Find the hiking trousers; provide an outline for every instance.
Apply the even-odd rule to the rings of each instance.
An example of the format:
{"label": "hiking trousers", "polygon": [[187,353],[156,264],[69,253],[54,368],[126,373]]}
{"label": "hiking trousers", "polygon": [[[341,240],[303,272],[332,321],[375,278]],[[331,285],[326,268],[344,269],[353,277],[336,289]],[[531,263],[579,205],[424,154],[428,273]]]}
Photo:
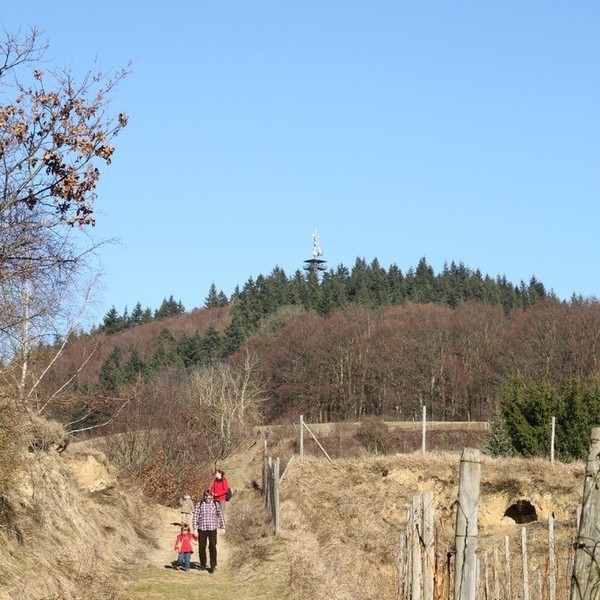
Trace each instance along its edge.
{"label": "hiking trousers", "polygon": [[210,567],[213,568],[217,567],[217,529],[212,530],[198,530],[199,546],[199,555],[200,565],[203,567],[207,567],[206,545],[208,541],[208,546],[210,562]]}

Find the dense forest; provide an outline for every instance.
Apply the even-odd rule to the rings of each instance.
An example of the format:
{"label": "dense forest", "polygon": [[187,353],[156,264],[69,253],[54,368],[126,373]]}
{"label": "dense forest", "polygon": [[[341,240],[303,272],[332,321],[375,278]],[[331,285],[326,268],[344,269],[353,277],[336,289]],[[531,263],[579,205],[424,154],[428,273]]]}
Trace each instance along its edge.
{"label": "dense forest", "polygon": [[[548,421],[555,415],[561,424],[558,451],[565,459],[583,455],[590,423],[600,422],[600,388],[597,384],[597,364],[600,339],[600,306],[595,299],[574,298],[561,302],[536,279],[516,285],[452,263],[436,275],[424,258],[404,275],[394,264],[388,270],[359,258],[351,270],[341,266],[323,273],[297,271],[290,278],[278,266],[269,274],[250,279],[228,298],[212,284],[202,308],[188,312],[171,296],[154,314],[147,308],[145,321],[138,319],[140,305],[128,316],[111,310],[98,330],[73,339],[45,382],[60,381],[75,373],[68,401],[53,404],[52,415],[76,431],[108,422],[113,430],[128,430],[184,420],[201,428],[214,456],[220,456],[235,444],[236,432],[249,423],[291,422],[301,414],[309,421],[360,420],[366,416],[389,420],[419,419],[423,405],[432,420],[488,420],[494,423],[491,449],[496,453],[534,455],[545,452],[549,444]],[[79,370],[76,364],[93,340],[101,340],[94,359]]]}

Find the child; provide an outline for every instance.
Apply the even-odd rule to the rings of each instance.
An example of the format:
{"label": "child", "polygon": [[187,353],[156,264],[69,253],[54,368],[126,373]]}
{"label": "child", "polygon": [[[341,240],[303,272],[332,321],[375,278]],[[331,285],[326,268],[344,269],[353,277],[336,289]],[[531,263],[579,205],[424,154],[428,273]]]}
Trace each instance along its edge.
{"label": "child", "polygon": [[193,553],[192,544],[193,540],[198,540],[197,535],[191,533],[189,524],[182,523],[180,532],[176,537],[174,548],[178,553],[178,558],[176,563],[180,569],[182,569],[187,572],[190,568],[191,553]]}
{"label": "child", "polygon": [[191,518],[194,511],[195,505],[191,498],[190,494],[186,494],[180,501],[181,521],[179,522],[191,525]]}

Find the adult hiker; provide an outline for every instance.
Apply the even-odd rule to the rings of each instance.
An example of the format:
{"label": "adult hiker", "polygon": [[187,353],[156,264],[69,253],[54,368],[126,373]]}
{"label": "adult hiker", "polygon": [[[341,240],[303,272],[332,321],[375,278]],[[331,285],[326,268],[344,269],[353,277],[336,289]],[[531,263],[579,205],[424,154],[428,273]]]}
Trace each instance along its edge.
{"label": "adult hiker", "polygon": [[225,530],[225,524],[224,517],[219,504],[215,502],[211,490],[205,490],[203,494],[203,499],[195,506],[192,522],[192,527],[198,531],[200,568],[207,569],[207,563],[206,546],[208,541],[208,547],[210,563],[207,571],[212,574],[217,567],[217,529]]}
{"label": "adult hiker", "polygon": [[214,497],[214,501],[220,504],[221,510],[224,516],[226,502],[228,499],[228,493],[230,489],[229,484],[224,472],[220,468],[215,471],[214,479],[211,485],[210,490]]}

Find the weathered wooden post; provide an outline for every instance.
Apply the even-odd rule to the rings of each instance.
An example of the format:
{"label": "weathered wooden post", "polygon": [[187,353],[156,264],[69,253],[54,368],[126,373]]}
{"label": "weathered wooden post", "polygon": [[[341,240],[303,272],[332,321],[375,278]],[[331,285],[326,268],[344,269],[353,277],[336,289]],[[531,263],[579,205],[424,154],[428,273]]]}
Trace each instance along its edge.
{"label": "weathered wooden post", "polygon": [[396,575],[397,579],[396,592],[396,598],[399,600],[406,600],[406,596],[404,592],[406,579],[406,565],[408,560],[407,545],[407,534],[406,530],[400,534],[399,547],[396,564]]}
{"label": "weathered wooden post", "polygon": [[592,429],[589,452],[586,465],[581,515],[576,546],[574,564],[571,582],[570,600],[596,600],[600,598],[600,529],[598,525],[600,518],[600,426]]}
{"label": "weathered wooden post", "polygon": [[522,530],[521,540],[522,558],[523,589],[523,600],[529,600],[529,581],[528,562],[527,539],[527,531],[525,527],[523,527]]}
{"label": "weathered wooden post", "polygon": [[265,495],[265,507],[270,511],[272,507],[272,493],[273,479],[272,472],[273,474],[272,465],[272,457],[268,455],[267,460],[267,492]]}
{"label": "weathered wooden post", "polygon": [[411,594],[411,600],[423,600],[422,589],[422,559],[420,537],[421,532],[419,531],[422,521],[422,499],[420,495],[414,495],[412,501],[412,526],[411,539],[412,551]]}
{"label": "weathered wooden post", "polygon": [[427,410],[425,405],[423,405],[422,410],[422,452],[425,453],[426,449],[426,414]]}
{"label": "weathered wooden post", "polygon": [[267,485],[267,468],[268,456],[267,441],[266,438],[263,442],[263,459],[262,482],[262,491],[264,495],[266,493]]}
{"label": "weathered wooden post", "polygon": [[499,563],[498,548],[496,544],[494,544],[493,549],[493,559],[494,563],[493,567],[494,587],[494,600],[500,600],[500,594],[499,571]]}
{"label": "weathered wooden post", "polygon": [[413,552],[414,517],[412,507],[412,503],[407,510],[407,525],[406,529],[407,547],[404,584],[404,591],[403,600],[411,600],[412,592],[412,564],[414,559]]}
{"label": "weathered wooden post", "polygon": [[274,531],[275,535],[279,535],[280,517],[279,492],[279,485],[280,479],[279,475],[280,471],[280,460],[278,456],[275,460],[274,468],[273,483],[273,491],[274,495],[273,502]]}
{"label": "weathered wooden post", "polygon": [[461,456],[459,478],[459,490],[457,506],[455,544],[456,550],[455,568],[454,595],[454,600],[475,600],[477,588],[477,571],[476,554],[478,530],[478,504],[480,491],[481,455],[479,449],[465,448]]}
{"label": "weathered wooden post", "polygon": [[552,416],[551,421],[551,453],[550,458],[551,462],[554,462],[555,456],[555,436],[556,426],[555,428],[556,421],[555,416]]}
{"label": "weathered wooden post", "polygon": [[434,512],[433,508],[434,502],[434,495],[432,491],[427,491],[423,493],[423,535],[422,533],[424,547],[423,556],[423,597],[425,600],[434,598],[434,580],[435,558],[434,537],[435,539],[434,520]]}
{"label": "weathered wooden post", "polygon": [[548,535],[549,555],[548,560],[549,568],[549,600],[556,600],[556,559],[555,548],[554,525],[554,517],[550,514],[548,521]]}
{"label": "weathered wooden post", "polygon": [[303,459],[304,449],[304,442],[303,444],[304,436],[304,424],[303,415],[300,415],[300,438],[299,442],[300,448],[299,447],[300,453],[300,457],[301,461]]}
{"label": "weathered wooden post", "polygon": [[505,567],[506,589],[506,598],[512,598],[511,571],[511,566],[510,543],[509,536],[505,536]]}

